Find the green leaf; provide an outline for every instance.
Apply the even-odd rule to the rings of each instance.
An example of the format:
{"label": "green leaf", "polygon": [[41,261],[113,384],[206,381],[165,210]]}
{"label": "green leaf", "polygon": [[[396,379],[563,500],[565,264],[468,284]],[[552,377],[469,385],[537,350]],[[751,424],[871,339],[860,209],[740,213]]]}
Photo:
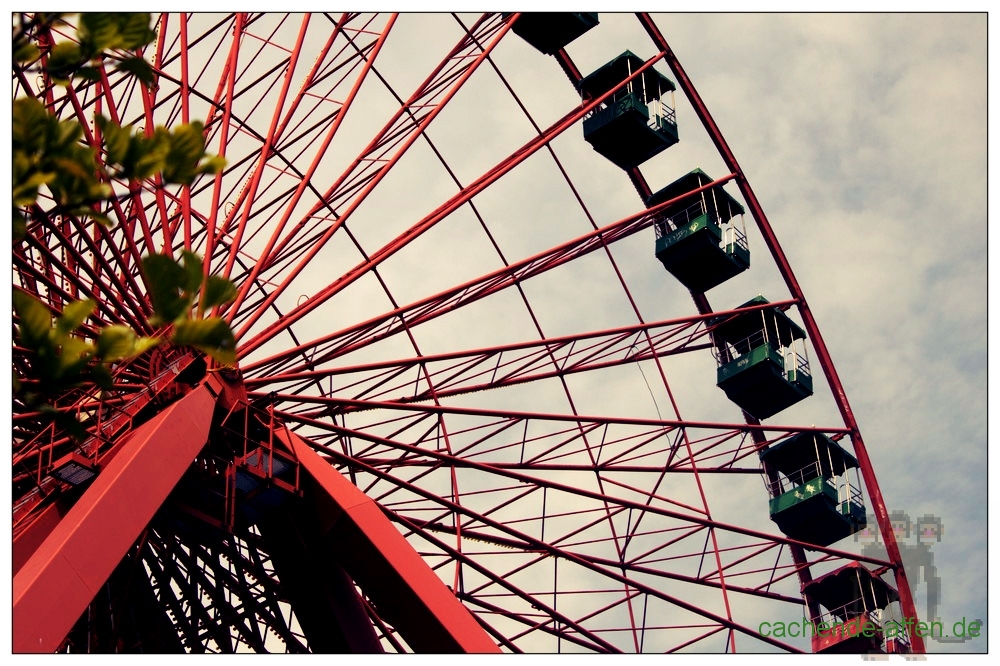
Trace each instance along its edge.
{"label": "green leaf", "polygon": [[133,56],[124,59],[116,65],[116,70],[131,74],[144,84],[148,86],[154,82],[154,71],[151,65],[143,58],[139,56]]}
{"label": "green leaf", "polygon": [[207,277],[201,308],[203,312],[207,311],[216,306],[224,304],[233,300],[237,294],[237,290],[233,282],[221,276],[211,275]]}
{"label": "green leaf", "polygon": [[103,135],[106,153],[106,160],[108,164],[121,164],[128,154],[131,136],[129,130],[124,128],[112,121],[102,115],[98,115],[94,120]]}
{"label": "green leaf", "polygon": [[25,346],[34,350],[38,348],[39,344],[47,339],[51,330],[52,318],[49,309],[40,301],[26,293],[14,290],[12,294],[12,301],[15,311],[21,320],[20,337]]}
{"label": "green leaf", "polygon": [[33,43],[27,40],[22,39],[15,42],[13,50],[13,61],[19,63],[27,63],[35,61],[40,55],[38,47]]}
{"label": "green leaf", "polygon": [[154,313],[149,323],[156,325],[172,322],[186,315],[190,309],[193,299],[185,295],[182,290],[186,277],[185,271],[176,261],[165,255],[155,254],[142,258],[143,270],[146,276]]}
{"label": "green leaf", "polygon": [[91,370],[91,377],[98,386],[105,390],[109,390],[113,389],[113,378],[107,366],[103,364],[96,364]]}
{"label": "green leaf", "polygon": [[145,46],[156,38],[156,32],[150,28],[151,17],[150,13],[134,12],[136,13],[118,14],[120,41],[117,47],[125,49],[135,49]]}
{"label": "green leaf", "polygon": [[136,144],[136,157],[134,163],[134,173],[131,177],[140,178],[145,178],[162,171],[166,168],[170,149],[170,134],[165,128],[157,127],[152,137],[138,137]]}
{"label": "green leaf", "polygon": [[88,12],[80,14],[80,31],[91,47],[97,52],[118,47],[122,40],[119,30],[119,23],[115,14],[98,12]]}
{"label": "green leaf", "polygon": [[102,330],[97,341],[96,355],[105,362],[114,362],[132,356],[136,341],[136,334],[126,325],[110,325]]}
{"label": "green leaf", "polygon": [[21,211],[14,209],[12,217],[12,239],[18,242],[22,241],[27,235],[27,222]]}
{"label": "green leaf", "polygon": [[130,359],[140,355],[149,349],[156,346],[161,342],[161,338],[151,337],[138,337],[128,326],[120,325],[110,325],[102,330],[97,342],[96,355],[106,363],[110,363],[125,359]]}
{"label": "green leaf", "polygon": [[95,349],[93,345],[86,341],[75,338],[67,337],[62,343],[59,353],[58,376],[72,382],[78,381],[80,373],[94,355]]}
{"label": "green leaf", "polygon": [[194,294],[199,290],[204,279],[203,272],[203,262],[199,256],[189,251],[185,250],[182,254],[185,276],[185,280],[182,286],[182,290],[188,294]]}
{"label": "green leaf", "polygon": [[56,319],[56,330],[59,335],[66,335],[76,330],[96,308],[97,302],[91,299],[87,299],[70,303],[63,309],[63,313]]}
{"label": "green leaf", "polygon": [[58,76],[63,80],[67,80],[69,74],[82,65],[85,60],[78,45],[71,42],[59,42],[50,51],[48,61],[45,68],[48,72],[54,76]]}
{"label": "green leaf", "polygon": [[201,174],[205,173],[214,175],[223,171],[227,164],[227,160],[221,156],[216,155],[206,157],[200,162],[196,173]]}
{"label": "green leaf", "polygon": [[77,419],[75,414],[62,412],[56,415],[54,419],[57,425],[76,440],[82,442],[89,438],[90,434],[82,424]]}
{"label": "green leaf", "polygon": [[100,71],[96,68],[91,66],[83,66],[74,71],[74,76],[88,81],[95,82],[101,79]]}
{"label": "green leaf", "polygon": [[159,338],[155,337],[138,337],[135,341],[133,351],[134,355],[138,356],[150,349],[159,345],[163,341]]}
{"label": "green leaf", "polygon": [[12,199],[15,206],[22,207],[26,207],[34,204],[37,200],[39,188],[51,182],[56,178],[56,173],[49,171],[38,171],[25,177],[19,182],[15,182],[12,192]]}
{"label": "green leaf", "polygon": [[217,317],[203,319],[188,319],[176,323],[172,339],[175,344],[185,346],[191,346],[203,351],[213,358],[223,364],[230,365],[236,363],[235,344],[235,338],[227,322]]}
{"label": "green leaf", "polygon": [[12,145],[15,150],[21,150],[30,154],[36,153],[44,148],[44,138],[47,128],[53,125],[54,118],[50,116],[43,104],[34,98],[22,98],[14,99],[12,106]]}
{"label": "green leaf", "polygon": [[[52,148],[58,150],[69,150],[76,148],[77,152],[92,153],[89,149],[76,145],[79,140],[83,137],[83,129],[79,122],[72,120],[68,120],[57,123],[58,139],[54,141]],[[52,120],[55,120],[53,116]]]}
{"label": "green leaf", "polygon": [[176,128],[171,135],[169,156],[163,170],[163,176],[166,182],[189,185],[196,175],[198,166],[204,154],[205,148],[202,123],[196,121]]}
{"label": "green leaf", "polygon": [[89,217],[102,226],[107,227],[113,226],[113,222],[107,214],[100,212],[91,210],[88,214]]}
{"label": "green leaf", "polygon": [[88,165],[81,164],[79,161],[70,157],[57,157],[52,160],[54,165],[59,169],[58,178],[63,180],[74,179],[81,181],[85,181],[94,177],[94,171],[87,168]]}

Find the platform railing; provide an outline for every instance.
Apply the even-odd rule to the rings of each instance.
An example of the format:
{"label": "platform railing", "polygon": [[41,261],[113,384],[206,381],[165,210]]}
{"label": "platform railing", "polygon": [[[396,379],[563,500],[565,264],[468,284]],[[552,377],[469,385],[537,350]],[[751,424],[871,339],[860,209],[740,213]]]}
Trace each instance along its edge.
{"label": "platform railing", "polygon": [[664,104],[661,100],[657,99],[648,103],[647,107],[649,111],[649,119],[648,126],[654,130],[659,131],[668,125],[672,128],[676,126],[676,113],[674,109]]}
{"label": "platform railing", "polygon": [[706,213],[706,209],[703,200],[698,200],[679,212],[669,216],[665,216],[658,220],[654,226],[657,239],[670,234]]}

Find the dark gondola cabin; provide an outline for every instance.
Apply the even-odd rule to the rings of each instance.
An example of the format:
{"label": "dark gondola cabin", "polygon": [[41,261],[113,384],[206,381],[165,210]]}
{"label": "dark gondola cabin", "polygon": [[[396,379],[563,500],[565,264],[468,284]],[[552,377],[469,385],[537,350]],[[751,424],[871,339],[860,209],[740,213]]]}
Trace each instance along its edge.
{"label": "dark gondola cabin", "polygon": [[657,214],[654,226],[656,233],[656,256],[670,273],[692,292],[703,293],[749,268],[750,258],[743,219],[744,208],[719,185],[695,194],[683,195],[711,183],[713,179],[697,168],[646,199],[648,209],[677,197],[683,197]]}
{"label": "dark gondola cabin", "polygon": [[[718,363],[717,383],[733,402],[757,419],[766,419],[807,397],[812,394],[812,383],[805,345],[806,332],[778,308],[773,306],[718,318],[713,333]],[[738,307],[743,308],[769,304],[765,298],[759,296]]]}
{"label": "dark gondola cabin", "polygon": [[[539,12],[521,13],[511,28],[513,32],[544,54],[553,55],[587,31],[599,24],[598,13]],[[505,14],[503,18],[508,19],[512,14]]]}
{"label": "dark gondola cabin", "polygon": [[[623,86],[623,82],[643,65],[645,61],[627,51],[581,80],[579,87],[584,103],[597,98],[612,90],[616,91],[586,117],[583,124],[584,137],[596,151],[623,169],[632,169],[679,141],[672,97],[675,86],[673,82],[651,67]],[[669,106],[660,99],[669,93],[672,101]]]}
{"label": "dark gondola cabin", "polygon": [[862,529],[866,525],[865,508],[858,471],[858,461],[854,456],[824,434],[804,432],[788,438],[760,452],[760,457],[770,498],[769,509],[771,518],[783,533],[790,538],[820,546],[828,546]]}
{"label": "dark gondola cabin", "polygon": [[895,617],[890,605],[900,600],[897,590],[856,561],[820,577],[805,585],[802,590],[807,599],[820,605],[822,609],[819,615],[811,618],[813,652],[830,654],[859,653],[909,653],[909,640],[904,625]]}

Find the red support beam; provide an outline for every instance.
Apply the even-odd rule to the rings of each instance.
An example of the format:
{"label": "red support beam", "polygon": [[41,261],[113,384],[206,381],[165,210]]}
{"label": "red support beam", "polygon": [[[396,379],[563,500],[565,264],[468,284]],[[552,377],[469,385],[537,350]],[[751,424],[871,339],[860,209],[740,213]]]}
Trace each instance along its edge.
{"label": "red support beam", "polygon": [[[339,331],[258,361],[243,364],[243,371],[254,374],[275,374],[282,369],[279,365],[306,352],[313,351],[312,364],[319,364],[391,335],[408,326],[412,327],[562,265],[567,262],[601,248],[653,225],[655,214],[667,208],[682,197],[677,197],[592,231],[526,259],[519,261],[435,295],[398,308],[350,328]],[[238,352],[242,358],[270,337],[272,333],[292,324],[289,313],[273,325],[271,333],[265,332],[240,346]],[[684,195],[701,192],[724,183],[735,176],[730,174]],[[325,291],[340,284],[335,281]],[[296,308],[300,315],[306,312]]]}
{"label": "red support beam", "polygon": [[[620,568],[620,562],[614,561],[614,569],[606,569],[577,553],[551,544],[514,529],[510,525],[493,519],[483,514],[476,514],[467,507],[444,497],[435,496],[430,492],[400,479],[394,479],[395,483],[412,492],[439,503],[443,507],[453,512],[471,516],[486,526],[505,533],[526,544],[534,551],[550,555],[578,565],[625,586],[659,598],[684,610],[701,616],[711,621],[741,632],[754,638],[792,652],[798,651],[794,647],[783,643],[771,637],[762,635],[751,627],[741,625],[708,610],[696,606],[636,579],[629,579]],[[369,473],[387,479],[388,474],[352,459],[350,463]],[[323,452],[338,460],[343,459],[343,455],[333,449],[321,447]],[[711,522],[704,519],[689,519],[707,526]],[[574,489],[570,491],[586,496],[586,492]],[[560,484],[543,484],[557,488]],[[583,628],[574,624],[574,629],[579,631]],[[750,534],[750,530],[734,530]],[[627,502],[622,500],[621,505],[627,506]]]}
{"label": "red support beam", "polygon": [[136,540],[206,442],[216,401],[215,395],[204,384],[135,430],[125,447],[96,478],[91,486],[13,578],[13,652],[18,653],[50,653],[56,650],[114,569]]}
{"label": "red support beam", "polygon": [[411,647],[419,651],[485,653],[499,652],[496,644],[474,618],[386,517],[378,505],[338,472],[303,439],[282,427],[274,433],[295,455],[303,470],[335,504],[322,518],[329,520],[328,527],[349,536],[352,563],[344,563],[357,581],[359,564],[364,571],[358,583],[377,604],[392,607],[395,627]]}
{"label": "red support beam", "polygon": [[[653,41],[665,54],[664,59],[678,79],[678,84],[689,100],[729,170],[736,175],[735,181],[793,298],[798,301],[798,308],[806,331],[829,383],[834,399],[848,428],[852,431],[851,438],[861,471],[890,559],[895,563],[895,575],[904,617],[917,619],[916,609],[896,539],[891,528],[887,509],[865,445],[842,383],[837,373],[816,321],[806,301],[802,290],[755,193],[702,99],[649,15],[644,13],[637,16]],[[925,653],[925,647],[921,636],[912,627],[909,632],[914,653]]]}
{"label": "red support beam", "polygon": [[[374,189],[419,137],[490,53],[509,28],[504,25],[484,50],[473,60],[471,54],[461,55],[463,50],[468,51],[471,41],[466,38],[445,59],[411,99],[399,109],[393,119],[362,153],[323,198],[323,202],[314,207],[307,218],[322,210],[333,197],[335,192],[358,167],[374,165],[368,159],[387,139],[406,137],[393,156],[377,167],[362,189],[317,240],[309,245],[306,253],[288,272],[282,281],[236,332],[237,338],[243,337],[261,315],[279,296]],[[308,301],[285,315],[291,324],[369,269],[369,263],[376,266],[378,259],[371,262],[367,261]],[[429,105],[425,99],[427,92],[436,95],[439,87],[450,82],[451,75],[458,78],[442,96]],[[417,123],[408,113],[418,101],[422,103],[426,112]],[[401,134],[395,135],[388,131],[402,121]],[[450,61],[457,63],[453,71],[444,66]],[[271,263],[275,256],[264,258],[263,263]],[[236,313],[235,303],[228,311]],[[281,322],[280,331],[289,324]],[[275,332],[273,326],[264,330]],[[443,78],[437,77],[441,73],[448,75]],[[395,242],[388,248],[396,248]]]}

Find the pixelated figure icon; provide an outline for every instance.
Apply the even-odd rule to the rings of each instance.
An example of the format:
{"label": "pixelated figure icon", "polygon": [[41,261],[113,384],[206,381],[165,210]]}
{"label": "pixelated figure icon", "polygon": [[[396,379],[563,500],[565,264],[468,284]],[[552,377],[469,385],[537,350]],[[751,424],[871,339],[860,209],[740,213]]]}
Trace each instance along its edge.
{"label": "pixelated figure icon", "polygon": [[[901,510],[893,510],[888,517],[911,588],[915,592],[918,585],[926,584],[927,611],[923,618],[928,622],[939,621],[938,613],[941,597],[941,580],[938,574],[931,547],[942,540],[944,530],[941,518],[932,514],[925,514],[913,523],[908,514]],[[885,546],[881,540],[875,515],[867,515],[867,526],[855,534],[855,541],[863,545],[862,552],[865,556],[883,559],[888,558]],[[955,643],[968,641],[971,636],[953,637],[933,635],[932,639],[944,643]]]}
{"label": "pixelated figure icon", "polygon": [[909,539],[911,535],[911,521],[908,515],[902,511],[895,510],[890,513],[890,524],[897,542],[902,544],[903,539]]}
{"label": "pixelated figure icon", "polygon": [[870,544],[876,544],[880,542],[880,538],[876,518],[873,514],[866,514],[866,526],[855,533],[854,536],[855,541],[866,546]]}
{"label": "pixelated figure icon", "polygon": [[864,661],[887,661],[889,658],[889,654],[875,653],[869,653],[861,655],[861,656]]}
{"label": "pixelated figure icon", "polygon": [[940,517],[929,514],[926,514],[917,520],[916,524],[916,528],[918,543],[926,545],[930,547],[933,543],[940,542],[943,534],[943,526]]}

